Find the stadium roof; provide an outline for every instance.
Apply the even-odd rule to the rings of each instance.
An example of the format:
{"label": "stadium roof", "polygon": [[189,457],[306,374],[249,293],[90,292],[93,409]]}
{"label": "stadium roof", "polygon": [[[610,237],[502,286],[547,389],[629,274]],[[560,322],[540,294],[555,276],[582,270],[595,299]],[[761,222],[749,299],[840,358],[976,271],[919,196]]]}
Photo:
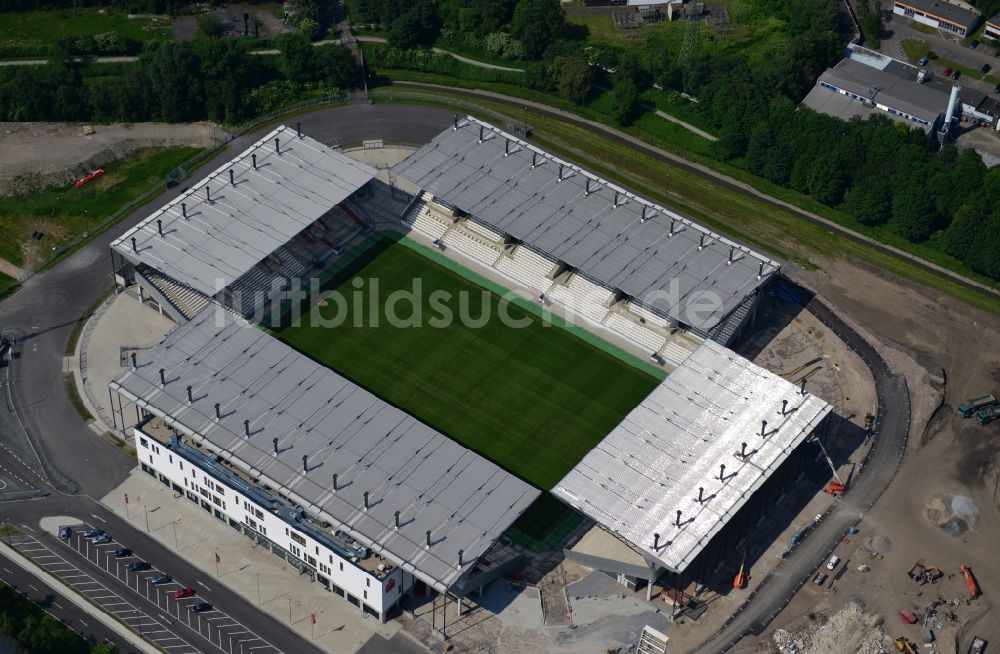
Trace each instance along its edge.
{"label": "stadium roof", "polygon": [[[812,394],[802,395],[796,386],[750,362],[713,341],[706,341],[585,457],[552,491],[555,495],[638,547],[649,559],[673,571],[682,572],[714,536],[831,410],[828,404]],[[747,443],[745,457],[741,456],[743,442]],[[725,466],[724,479],[720,479],[721,464]],[[656,549],[654,543],[657,532],[660,536]],[[699,503],[699,488],[705,489]],[[783,400],[789,403],[782,414]]]}
{"label": "stadium roof", "polygon": [[[113,242],[112,247],[130,261],[144,264],[210,297],[230,284],[376,176],[375,170],[307,137],[299,137],[295,129],[280,126],[234,159],[226,163]],[[230,184],[230,169],[236,185]],[[280,146],[280,153],[276,151],[275,139]]]}
{"label": "stadium roof", "polygon": [[[436,199],[468,213],[476,219],[580,271],[585,276],[609,288],[618,289],[658,311],[707,333],[780,268],[777,262],[714,233],[679,214],[641,198],[622,188],[485,123],[468,116],[434,138],[431,142],[393,168],[393,174],[434,195]],[[716,309],[699,306],[699,298],[711,298],[713,294],[720,300]]]}
{"label": "stadium roof", "polygon": [[[497,538],[536,499],[540,491],[351,382],[229,313],[208,308],[170,333],[158,347],[139,353],[137,370],[126,369],[111,382],[111,388],[179,430],[218,450],[228,462],[278,489],[282,495],[343,529],[441,592],[456,585]],[[394,529],[394,511],[400,511],[400,529]],[[369,492],[369,510],[364,509],[364,492]],[[303,455],[308,457],[308,471],[303,471]],[[426,531],[431,531],[431,547],[427,547]],[[195,401],[188,403],[188,385]],[[333,489],[333,474],[337,475],[337,491]],[[463,550],[463,565],[459,566],[459,550]],[[271,441],[278,438],[277,455]],[[160,368],[167,383],[161,385]]]}

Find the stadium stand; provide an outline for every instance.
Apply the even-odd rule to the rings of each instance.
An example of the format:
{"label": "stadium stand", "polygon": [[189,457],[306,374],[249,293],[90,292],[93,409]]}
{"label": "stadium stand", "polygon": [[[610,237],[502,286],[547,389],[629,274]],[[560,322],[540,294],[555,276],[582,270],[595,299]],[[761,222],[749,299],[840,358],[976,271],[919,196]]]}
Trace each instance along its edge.
{"label": "stadium stand", "polygon": [[587,280],[578,274],[572,273],[563,273],[550,288],[547,293],[549,297],[575,312],[597,323],[602,323],[608,314],[607,304],[613,296],[612,292]]}
{"label": "stadium stand", "polygon": [[606,326],[639,344],[652,353],[658,352],[665,344],[666,336],[642,325],[618,311],[611,310],[604,322]]}
{"label": "stadium stand", "polygon": [[466,255],[487,266],[493,267],[502,253],[502,246],[488,241],[476,232],[470,231],[466,225],[457,223],[447,230],[442,240],[447,246],[453,247]]}
{"label": "stadium stand", "polygon": [[[642,198],[617,185],[478,119],[456,117],[454,124],[392,169],[393,176],[421,190],[424,203],[429,197],[455,215],[464,215],[513,241],[527,245],[569,270],[578,271],[613,294],[642,301],[651,311],[704,337],[714,338],[725,344],[735,341],[752,317],[760,290],[780,269],[779,263],[702,226],[690,218]],[[555,284],[549,294],[592,319],[603,319],[600,308],[576,303],[573,290]],[[710,308],[700,301],[705,297],[718,301]]]}
{"label": "stadium stand", "polygon": [[[182,319],[189,320],[210,302],[209,298],[188,287],[178,283],[150,268],[145,268],[136,271],[137,278],[141,278],[140,287],[149,290],[154,289],[159,292],[172,308],[179,312]],[[176,321],[177,317],[167,309],[168,315]]]}
{"label": "stadium stand", "polygon": [[544,258],[522,245],[518,245],[496,261],[496,268],[503,273],[514,280],[540,293],[546,293],[553,282],[550,275],[555,267],[554,263]]}

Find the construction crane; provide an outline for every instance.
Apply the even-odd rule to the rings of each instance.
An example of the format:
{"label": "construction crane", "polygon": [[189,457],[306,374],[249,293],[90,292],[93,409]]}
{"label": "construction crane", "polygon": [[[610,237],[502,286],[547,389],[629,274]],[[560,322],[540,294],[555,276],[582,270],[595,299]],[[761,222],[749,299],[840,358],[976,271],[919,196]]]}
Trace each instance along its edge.
{"label": "construction crane", "polygon": [[734,589],[745,589],[748,584],[748,577],[745,573],[745,564],[749,549],[749,545],[747,545],[744,551],[744,553],[740,568],[738,573],[734,579],[733,584]]}
{"label": "construction crane", "polygon": [[964,564],[963,563],[960,567],[961,572],[965,578],[966,584],[970,594],[970,598],[974,599],[980,595],[980,589],[978,583],[973,574],[970,567]]}

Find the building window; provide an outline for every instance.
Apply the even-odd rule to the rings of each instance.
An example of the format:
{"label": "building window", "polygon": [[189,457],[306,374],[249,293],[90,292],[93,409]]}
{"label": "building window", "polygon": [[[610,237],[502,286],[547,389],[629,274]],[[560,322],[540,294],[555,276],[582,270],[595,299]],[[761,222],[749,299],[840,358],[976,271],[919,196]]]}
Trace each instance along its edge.
{"label": "building window", "polygon": [[366,601],[368,598],[368,592],[369,591],[365,590],[363,592],[363,597]]}
{"label": "building window", "polygon": [[184,466],[183,461],[179,461],[179,467],[182,472],[184,470]]}
{"label": "building window", "polygon": [[319,552],[318,551],[318,546],[315,546],[315,553],[317,556]]}
{"label": "building window", "polygon": [[140,437],[140,443],[141,447],[146,448],[148,448],[148,443],[146,439],[147,438]]}
{"label": "building window", "polygon": [[291,532],[290,536],[292,540],[298,543],[303,546],[307,545],[304,537],[296,532]]}
{"label": "building window", "polygon": [[169,463],[173,463],[172,457],[173,456],[168,454],[168,459]]}
{"label": "building window", "polygon": [[370,581],[371,581],[370,577],[366,577],[366,587],[370,587],[371,586]]}
{"label": "building window", "polygon": [[339,568],[341,572],[344,570],[344,566],[343,562],[340,562],[339,567]]}

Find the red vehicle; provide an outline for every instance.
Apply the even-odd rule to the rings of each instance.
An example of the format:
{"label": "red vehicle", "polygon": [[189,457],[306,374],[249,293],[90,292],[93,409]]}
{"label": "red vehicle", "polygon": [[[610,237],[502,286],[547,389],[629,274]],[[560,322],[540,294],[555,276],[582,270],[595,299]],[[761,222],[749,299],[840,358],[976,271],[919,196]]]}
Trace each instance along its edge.
{"label": "red vehicle", "polygon": [[174,592],[175,599],[186,598],[194,596],[195,590],[190,587],[180,589]]}
{"label": "red vehicle", "polygon": [[102,167],[92,172],[83,178],[79,180],[75,183],[75,188],[79,189],[80,188],[87,184],[87,183],[104,175],[106,171]]}
{"label": "red vehicle", "polygon": [[908,624],[916,624],[917,620],[916,616],[911,612],[901,609],[899,611],[899,615],[902,620]]}
{"label": "red vehicle", "polygon": [[942,71],[942,75],[948,77],[946,76],[950,76],[953,72],[953,70],[951,67],[947,67]]}

